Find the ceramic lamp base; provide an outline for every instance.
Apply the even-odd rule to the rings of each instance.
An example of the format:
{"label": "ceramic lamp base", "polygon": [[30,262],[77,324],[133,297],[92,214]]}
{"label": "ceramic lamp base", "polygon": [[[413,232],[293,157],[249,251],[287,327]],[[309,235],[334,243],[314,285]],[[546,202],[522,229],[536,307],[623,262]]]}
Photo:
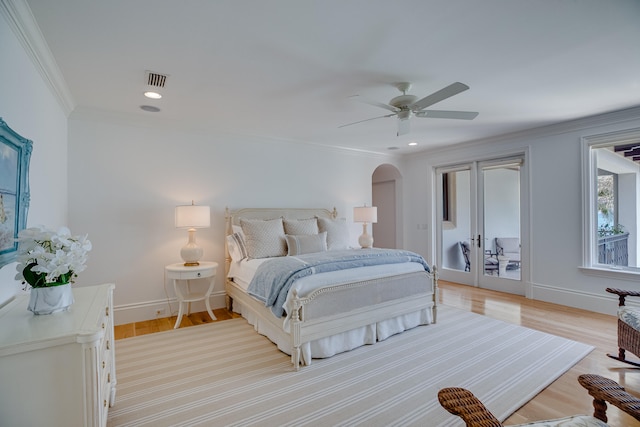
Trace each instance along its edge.
{"label": "ceramic lamp base", "polygon": [[363,248],[371,248],[373,244],[373,237],[369,234],[367,232],[367,223],[363,223],[363,231],[362,235],[359,236],[358,242],[362,249]]}
{"label": "ceramic lamp base", "polygon": [[180,254],[184,262],[184,266],[199,266],[199,261],[203,256],[203,248],[199,247],[196,242],[195,234],[196,230],[192,228],[188,230],[189,235],[189,239],[187,244],[181,248]]}

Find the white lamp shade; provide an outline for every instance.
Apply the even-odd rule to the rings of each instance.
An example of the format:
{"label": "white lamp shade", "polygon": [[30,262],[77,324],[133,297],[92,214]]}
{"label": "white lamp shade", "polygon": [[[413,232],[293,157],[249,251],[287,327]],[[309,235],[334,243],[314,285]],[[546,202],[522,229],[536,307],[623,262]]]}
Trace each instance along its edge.
{"label": "white lamp shade", "polygon": [[186,206],[177,206],[175,209],[175,226],[178,228],[206,228],[210,227],[210,207],[208,206],[184,205]]}
{"label": "white lamp shade", "polygon": [[354,207],[354,222],[373,223],[377,223],[377,207],[368,207]]}

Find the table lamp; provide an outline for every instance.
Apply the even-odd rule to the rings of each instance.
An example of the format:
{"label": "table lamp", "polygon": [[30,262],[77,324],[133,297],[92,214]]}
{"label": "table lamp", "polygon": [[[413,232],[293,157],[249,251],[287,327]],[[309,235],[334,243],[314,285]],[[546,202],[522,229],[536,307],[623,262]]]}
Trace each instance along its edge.
{"label": "table lamp", "polygon": [[361,207],[354,207],[354,222],[363,222],[363,232],[361,236],[359,236],[358,242],[362,248],[368,248],[372,247],[373,243],[373,237],[367,233],[367,223],[377,223],[377,207],[367,207],[365,203],[365,206]]}
{"label": "table lamp", "polygon": [[188,243],[182,247],[180,252],[181,256],[184,261],[184,266],[195,266],[199,265],[199,261],[203,255],[203,249],[197,245],[195,236],[196,228],[206,228],[210,227],[210,206],[195,206],[193,200],[191,205],[176,206],[175,211],[175,226],[178,228],[188,228]]}

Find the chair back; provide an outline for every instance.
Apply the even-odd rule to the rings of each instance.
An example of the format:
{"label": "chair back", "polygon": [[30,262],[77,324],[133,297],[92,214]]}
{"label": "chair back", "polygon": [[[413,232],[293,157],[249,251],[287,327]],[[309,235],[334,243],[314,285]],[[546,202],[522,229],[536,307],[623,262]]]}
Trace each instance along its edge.
{"label": "chair back", "polygon": [[459,244],[465,263],[465,271],[470,271],[470,257],[469,259],[470,253],[470,247],[468,242],[464,242],[462,240]]}

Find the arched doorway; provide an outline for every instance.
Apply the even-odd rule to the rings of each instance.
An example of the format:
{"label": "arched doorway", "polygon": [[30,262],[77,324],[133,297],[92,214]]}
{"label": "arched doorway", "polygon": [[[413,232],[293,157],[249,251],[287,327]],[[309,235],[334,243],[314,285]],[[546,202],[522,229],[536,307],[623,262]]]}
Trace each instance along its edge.
{"label": "arched doorway", "polygon": [[402,217],[402,202],[401,197],[402,193],[401,189],[402,177],[399,171],[395,166],[388,164],[384,164],[377,167],[372,176],[372,204],[377,207],[377,223],[372,224],[372,228],[374,239],[373,247],[390,248],[403,248]]}

